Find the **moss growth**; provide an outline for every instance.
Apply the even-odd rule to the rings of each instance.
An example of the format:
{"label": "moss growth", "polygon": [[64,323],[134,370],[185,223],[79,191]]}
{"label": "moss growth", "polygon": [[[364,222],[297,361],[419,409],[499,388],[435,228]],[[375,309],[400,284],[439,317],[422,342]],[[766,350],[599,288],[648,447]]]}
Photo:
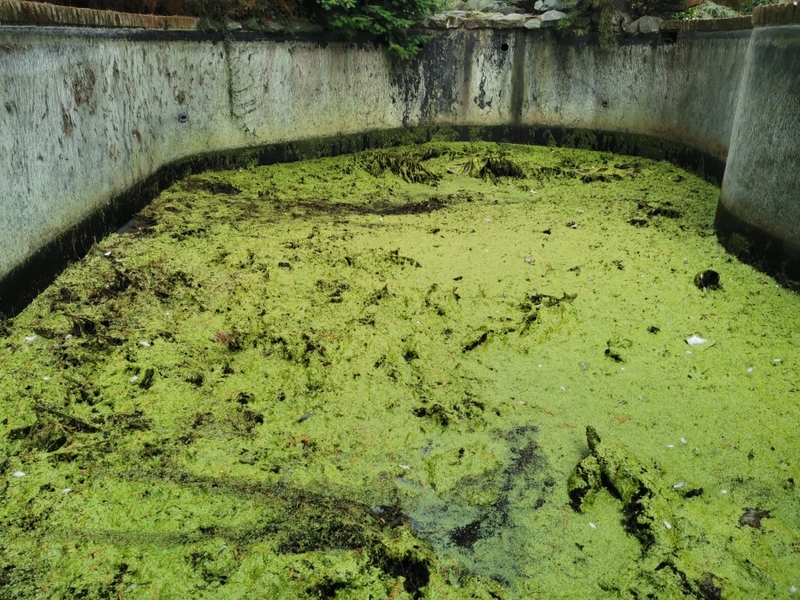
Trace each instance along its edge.
{"label": "moss growth", "polygon": [[[669,164],[606,153],[490,144],[440,142],[337,158],[195,175],[175,184],[137,217],[135,231],[110,236],[69,269],[25,311],[0,326],[0,464],[4,465],[0,575],[7,597],[314,598],[324,597],[487,598],[632,596],[691,597],[781,595],[799,583],[796,425],[798,417],[798,297],[723,252],[710,229],[719,189]],[[694,275],[711,268],[720,274],[720,289],[697,289]],[[603,435],[587,449],[585,426],[594,426]],[[693,348],[684,341],[694,333],[710,341]],[[569,491],[586,484],[580,503]]]}

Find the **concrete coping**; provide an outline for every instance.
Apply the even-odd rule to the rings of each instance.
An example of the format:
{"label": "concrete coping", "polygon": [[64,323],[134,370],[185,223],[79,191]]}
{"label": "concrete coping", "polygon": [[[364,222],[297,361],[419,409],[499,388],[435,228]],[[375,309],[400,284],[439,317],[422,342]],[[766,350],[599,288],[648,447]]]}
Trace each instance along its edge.
{"label": "concrete coping", "polygon": [[752,21],[754,27],[774,26],[800,24],[800,4],[793,2],[791,3],[786,3],[758,6],[753,10]]}

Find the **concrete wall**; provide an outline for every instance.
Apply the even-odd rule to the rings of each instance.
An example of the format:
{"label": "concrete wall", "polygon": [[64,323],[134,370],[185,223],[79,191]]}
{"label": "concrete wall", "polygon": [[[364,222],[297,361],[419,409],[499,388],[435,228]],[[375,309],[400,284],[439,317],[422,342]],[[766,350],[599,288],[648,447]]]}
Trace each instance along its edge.
{"label": "concrete wall", "polygon": [[717,215],[716,224],[720,238],[727,247],[743,259],[791,280],[800,281],[800,26],[782,26],[754,30],[747,55],[742,87],[733,125],[731,144]]}
{"label": "concrete wall", "polygon": [[[601,131],[640,136],[634,144],[615,148],[647,154],[647,143],[675,142],[723,164],[733,142],[746,145],[753,114],[744,112],[740,88],[756,98],[761,83],[741,82],[757,72],[766,80],[772,77],[769,64],[755,64],[750,31],[680,33],[677,38],[641,37],[608,52],[586,39],[560,39],[551,30],[460,30],[437,33],[414,63],[394,63],[375,45],[241,33],[226,41],[198,32],[0,27],[0,305],[11,306],[38,273],[52,263],[53,252],[64,254],[90,242],[93,234],[75,233],[94,214],[94,229],[113,229],[119,215],[106,209],[114,202],[181,159],[213,152],[323,138],[340,139],[349,134],[408,128],[473,125],[498,130],[508,127],[542,133],[542,128]],[[788,44],[800,43],[800,27],[789,27],[781,34]],[[787,54],[780,67],[790,69],[782,78],[798,77],[797,63]],[[797,124],[798,102],[785,111]],[[754,39],[769,40],[773,27]],[[767,123],[765,130],[782,135]]]}

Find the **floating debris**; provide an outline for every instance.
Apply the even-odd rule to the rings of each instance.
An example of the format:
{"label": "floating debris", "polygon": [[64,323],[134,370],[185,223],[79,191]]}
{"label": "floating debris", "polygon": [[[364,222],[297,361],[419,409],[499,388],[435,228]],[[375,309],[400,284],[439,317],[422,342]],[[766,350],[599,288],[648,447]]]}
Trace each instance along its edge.
{"label": "floating debris", "polygon": [[680,481],[672,486],[674,490],[675,489],[679,489],[683,487],[687,483],[684,481]]}
{"label": "floating debris", "polygon": [[664,520],[663,523],[666,529],[672,529],[672,526],[668,521]]}
{"label": "floating debris", "polygon": [[771,511],[757,508],[745,508],[744,514],[739,518],[739,527],[748,526],[761,530],[761,519],[771,517]]}
{"label": "floating debris", "polygon": [[13,477],[20,478],[25,476],[26,474],[25,472],[21,471],[15,471],[12,475]]}
{"label": "floating debris", "polygon": [[693,335],[685,340],[691,346],[695,346],[703,344],[707,342],[707,340],[700,337],[696,335]]}
{"label": "floating debris", "polygon": [[709,269],[701,272],[696,275],[694,279],[694,285],[704,293],[709,289],[714,290],[720,289],[720,275],[718,272]]}
{"label": "floating debris", "polygon": [[296,422],[301,423],[307,420],[312,416],[314,415],[314,412],[312,411],[301,416]]}

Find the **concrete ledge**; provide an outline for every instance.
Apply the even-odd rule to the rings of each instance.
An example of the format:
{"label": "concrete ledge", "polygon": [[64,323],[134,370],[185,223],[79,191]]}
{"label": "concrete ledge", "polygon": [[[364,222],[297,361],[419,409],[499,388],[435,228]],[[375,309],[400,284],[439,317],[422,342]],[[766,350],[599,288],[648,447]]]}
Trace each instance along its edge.
{"label": "concrete ledge", "polygon": [[44,26],[65,25],[87,27],[163,29],[179,30],[198,29],[199,18],[176,16],[161,16],[127,13],[105,10],[97,10],[64,6],[20,0],[0,0],[0,24],[19,24]]}
{"label": "concrete ledge", "polygon": [[800,5],[793,3],[776,4],[760,6],[755,7],[752,17],[754,27],[760,27],[782,25],[800,24]]}

